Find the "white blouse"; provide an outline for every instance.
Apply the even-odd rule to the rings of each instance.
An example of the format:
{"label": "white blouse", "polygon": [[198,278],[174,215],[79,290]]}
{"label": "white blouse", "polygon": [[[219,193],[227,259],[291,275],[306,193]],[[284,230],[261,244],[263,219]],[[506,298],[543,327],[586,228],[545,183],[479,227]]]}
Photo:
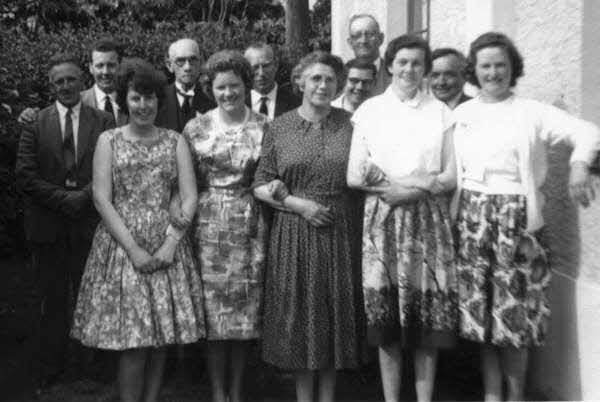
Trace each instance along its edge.
{"label": "white blouse", "polygon": [[352,118],[354,128],[349,160],[347,179],[350,186],[370,185],[364,182],[368,164],[373,163],[390,179],[399,178],[412,174],[441,172],[443,141],[446,130],[452,126],[452,112],[446,105],[428,94],[419,91],[413,99],[402,102],[389,86],[384,93],[367,100],[357,109]]}
{"label": "white blouse", "polygon": [[600,132],[595,125],[577,118],[553,106],[513,95],[501,102],[487,103],[477,97],[458,106],[454,111],[455,126],[454,135],[457,163],[458,187],[479,191],[490,194],[523,194],[527,196],[528,220],[528,230],[533,231],[543,227],[542,210],[544,199],[539,189],[545,180],[547,169],[546,155],[548,146],[564,140],[574,147],[571,157],[571,162],[580,161],[591,163],[600,147]]}

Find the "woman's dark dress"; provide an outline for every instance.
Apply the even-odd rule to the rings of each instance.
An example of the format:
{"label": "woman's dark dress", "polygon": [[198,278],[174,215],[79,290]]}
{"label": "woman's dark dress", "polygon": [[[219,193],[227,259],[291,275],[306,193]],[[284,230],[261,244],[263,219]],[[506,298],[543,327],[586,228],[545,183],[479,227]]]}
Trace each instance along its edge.
{"label": "woman's dark dress", "polygon": [[335,218],[331,226],[316,228],[298,214],[275,210],[270,234],[265,291],[263,342],[263,357],[265,361],[285,369],[353,368],[359,365],[365,328],[361,283],[360,256],[360,197],[346,186],[346,173],[352,129],[348,113],[340,109],[332,109],[329,115],[320,123],[312,123],[304,119],[294,110],[276,119],[266,134],[261,157],[255,179],[255,186],[279,179],[283,181],[292,195],[313,200],[331,208]]}

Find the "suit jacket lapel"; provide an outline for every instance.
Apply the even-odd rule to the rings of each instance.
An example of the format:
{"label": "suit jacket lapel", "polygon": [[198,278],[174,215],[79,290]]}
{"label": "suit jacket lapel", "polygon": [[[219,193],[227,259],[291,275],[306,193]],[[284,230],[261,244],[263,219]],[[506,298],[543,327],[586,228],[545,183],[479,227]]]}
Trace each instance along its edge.
{"label": "suit jacket lapel", "polygon": [[77,137],[77,162],[79,166],[83,157],[87,150],[89,144],[89,140],[94,117],[86,105],[82,104],[81,106],[79,120],[79,125]]}
{"label": "suit jacket lapel", "polygon": [[41,127],[44,131],[43,133],[39,133],[46,139],[48,145],[55,155],[58,160],[62,163],[63,159],[63,150],[62,152],[63,144],[62,133],[60,123],[58,110],[54,104],[50,114],[47,127]]}

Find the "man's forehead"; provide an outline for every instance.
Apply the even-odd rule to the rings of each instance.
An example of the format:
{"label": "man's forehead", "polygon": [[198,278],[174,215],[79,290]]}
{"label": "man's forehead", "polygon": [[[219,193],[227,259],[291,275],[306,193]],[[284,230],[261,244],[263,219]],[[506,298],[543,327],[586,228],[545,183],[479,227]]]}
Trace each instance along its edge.
{"label": "man's forehead", "polygon": [[178,41],[172,44],[169,49],[169,57],[172,58],[184,57],[195,56],[199,56],[199,49],[197,45],[194,41],[190,40],[186,40],[184,41]]}
{"label": "man's forehead", "polygon": [[379,32],[378,25],[371,17],[364,16],[354,19],[350,26],[350,32],[362,30],[363,31]]}
{"label": "man's forehead", "polygon": [[364,79],[366,78],[373,79],[375,78],[372,70],[367,68],[367,69],[353,67],[348,70],[348,78],[357,78]]}
{"label": "man's forehead", "polygon": [[64,63],[58,64],[52,67],[49,72],[50,79],[52,80],[59,77],[61,78],[68,77],[72,77],[79,78],[82,73],[80,67],[70,62],[66,62]]}
{"label": "man's forehead", "polygon": [[261,47],[259,48],[250,48],[246,51],[246,55],[250,63],[252,64],[273,62],[274,58],[274,55],[271,49],[267,47]]}
{"label": "man's forehead", "polygon": [[116,51],[109,51],[105,52],[96,50],[93,50],[91,54],[92,63],[95,63],[99,61],[106,61],[111,60],[118,61],[118,55]]}
{"label": "man's forehead", "polygon": [[460,59],[454,54],[449,54],[437,58],[433,60],[432,65],[433,70],[455,70],[457,71],[461,69],[460,63]]}

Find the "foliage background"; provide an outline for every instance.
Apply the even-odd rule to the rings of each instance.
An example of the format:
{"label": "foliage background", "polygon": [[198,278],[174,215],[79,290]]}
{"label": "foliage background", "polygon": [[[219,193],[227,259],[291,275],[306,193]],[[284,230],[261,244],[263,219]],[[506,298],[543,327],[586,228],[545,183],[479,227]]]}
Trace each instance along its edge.
{"label": "foliage background", "polygon": [[[140,57],[149,61],[166,73],[164,58],[168,44],[177,38],[190,37],[198,41],[203,59],[218,50],[228,48],[242,49],[250,42],[262,40],[272,44],[280,56],[279,82],[287,82],[291,68],[295,62],[289,55],[294,54],[284,43],[285,30],[283,6],[273,0],[4,0],[0,7],[0,255],[11,254],[23,244],[20,216],[20,198],[15,188],[14,165],[20,130],[15,118],[26,107],[33,106],[44,107],[52,101],[52,94],[48,91],[46,61],[57,51],[68,51],[78,56],[82,66],[87,66],[89,59],[87,51],[93,42],[102,37],[110,36],[122,43],[125,49],[125,56]],[[320,0],[315,4],[310,17],[310,36],[307,40],[311,49],[330,50],[330,0]],[[92,85],[93,79],[86,70],[86,86]]]}

